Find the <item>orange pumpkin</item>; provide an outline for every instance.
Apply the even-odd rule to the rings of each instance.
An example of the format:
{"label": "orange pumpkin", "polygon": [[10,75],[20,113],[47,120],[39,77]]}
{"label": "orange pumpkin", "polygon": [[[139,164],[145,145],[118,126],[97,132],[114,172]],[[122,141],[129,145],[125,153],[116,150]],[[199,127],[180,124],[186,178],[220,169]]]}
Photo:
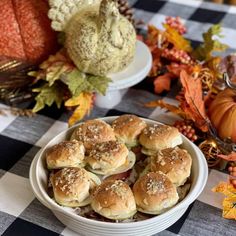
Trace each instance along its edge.
{"label": "orange pumpkin", "polygon": [[228,88],[221,92],[220,92],[210,106],[209,111],[209,117],[211,121],[216,129],[220,138],[224,139],[225,138],[231,138],[234,143],[236,143],[236,90],[235,90]]}
{"label": "orange pumpkin", "polygon": [[49,8],[48,4],[46,0],[0,0],[0,7],[1,11],[0,18],[0,57],[12,57],[18,59],[26,60],[32,62],[40,62],[46,59],[50,53],[54,53],[57,48],[57,43],[56,34],[51,28],[50,23],[51,23],[47,15]]}

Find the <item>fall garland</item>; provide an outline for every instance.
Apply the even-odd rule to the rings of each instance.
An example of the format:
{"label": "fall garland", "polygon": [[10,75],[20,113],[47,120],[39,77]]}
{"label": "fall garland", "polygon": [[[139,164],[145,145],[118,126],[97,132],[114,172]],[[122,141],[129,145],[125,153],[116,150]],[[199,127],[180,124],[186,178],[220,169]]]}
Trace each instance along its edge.
{"label": "fall garland", "polygon": [[[203,152],[209,165],[207,166],[222,169],[228,168],[230,175],[230,183],[221,183],[212,190],[216,192],[221,192],[227,196],[224,200],[223,205],[223,217],[230,219],[236,219],[235,210],[234,206],[236,197],[236,154],[235,133],[233,129],[236,121],[236,113],[231,112],[227,122],[223,128],[219,127],[221,122],[217,113],[222,113],[224,115],[223,111],[215,111],[213,107],[218,107],[222,104],[220,109],[227,110],[228,103],[222,102],[231,102],[229,107],[234,107],[236,92],[234,82],[236,73],[235,72],[236,58],[233,54],[223,58],[218,55],[227,49],[227,45],[221,43],[218,38],[222,37],[220,25],[213,25],[208,31],[203,34],[203,43],[196,48],[192,48],[190,42],[184,38],[183,34],[187,31],[186,27],[182,24],[179,17],[167,17],[162,30],[158,29],[153,26],[148,26],[148,31],[144,41],[149,47],[153,57],[153,64],[152,69],[149,75],[153,82],[155,93],[159,94],[171,90],[171,85],[173,80],[178,79],[181,85],[181,89],[176,98],[178,102],[177,106],[166,103],[162,100],[152,101],[146,104],[147,107],[160,107],[179,116],[181,120],[176,121],[174,125],[187,137],[198,145]],[[224,89],[228,86],[230,89]]]}

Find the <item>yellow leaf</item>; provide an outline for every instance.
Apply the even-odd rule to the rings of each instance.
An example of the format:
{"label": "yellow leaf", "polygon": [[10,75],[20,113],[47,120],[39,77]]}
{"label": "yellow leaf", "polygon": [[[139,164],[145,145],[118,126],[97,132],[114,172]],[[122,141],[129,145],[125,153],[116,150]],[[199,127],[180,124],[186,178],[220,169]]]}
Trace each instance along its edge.
{"label": "yellow leaf", "polygon": [[[67,106],[78,106],[74,111],[70,118],[68,122],[69,126],[71,126],[77,122],[78,121],[82,119],[85,115],[89,113],[92,107],[93,94],[82,92],[78,97],[71,99],[67,100],[65,104]],[[77,105],[74,105],[75,104]]]}
{"label": "yellow leaf", "polygon": [[165,35],[168,41],[172,43],[175,47],[176,48],[180,50],[184,50],[186,52],[191,52],[192,50],[192,48],[190,42],[187,40],[174,29],[169,26],[170,25],[164,24],[165,30],[166,28]]}
{"label": "yellow leaf", "polygon": [[223,212],[222,214],[224,218],[228,219],[232,219],[236,220],[236,189],[232,184],[224,182],[221,182],[211,190],[214,192],[218,192],[223,194],[227,197],[223,199]]}
{"label": "yellow leaf", "polygon": [[234,197],[228,197],[223,200],[223,217],[227,219],[232,219],[236,220],[236,196]]}
{"label": "yellow leaf", "polygon": [[64,105],[68,107],[78,106],[80,104],[81,100],[81,96],[82,92],[79,96],[75,97],[73,97],[67,100]]}
{"label": "yellow leaf", "polygon": [[211,190],[214,192],[216,192],[221,193],[228,197],[236,197],[236,189],[232,184],[224,182],[221,182]]}
{"label": "yellow leaf", "polygon": [[184,118],[185,117],[186,117],[185,113],[178,107],[164,102],[163,100],[155,100],[157,101],[152,101],[148,103],[145,104],[146,107],[150,107],[151,108],[156,107],[160,107],[160,108],[168,110],[168,111],[180,116]]}

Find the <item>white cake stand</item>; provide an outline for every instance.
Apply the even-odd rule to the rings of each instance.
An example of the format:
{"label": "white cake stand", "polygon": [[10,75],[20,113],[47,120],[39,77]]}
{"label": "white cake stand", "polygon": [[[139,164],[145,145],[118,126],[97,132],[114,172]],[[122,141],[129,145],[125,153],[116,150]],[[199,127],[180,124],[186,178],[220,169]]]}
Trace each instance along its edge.
{"label": "white cake stand", "polygon": [[105,96],[99,95],[101,94],[96,94],[95,105],[99,107],[104,108],[110,109],[116,105],[121,101],[122,95],[122,90],[130,87],[135,85],[144,79],[148,74],[151,68],[152,64],[152,57],[150,52],[147,46],[141,41],[137,41],[136,46],[136,52],[133,60],[131,64],[124,70],[120,72],[108,75],[108,77],[112,79],[112,82],[110,83]]}

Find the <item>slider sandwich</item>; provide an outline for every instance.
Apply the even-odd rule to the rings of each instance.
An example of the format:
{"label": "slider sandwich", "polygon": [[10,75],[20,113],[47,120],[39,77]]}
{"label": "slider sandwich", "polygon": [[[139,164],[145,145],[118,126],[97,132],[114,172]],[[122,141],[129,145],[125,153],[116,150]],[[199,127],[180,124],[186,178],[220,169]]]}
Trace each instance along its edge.
{"label": "slider sandwich", "polygon": [[59,204],[63,206],[73,207],[77,207],[84,206],[90,204],[91,199],[90,198],[90,192],[93,188],[101,183],[99,178],[95,174],[89,172],[82,168],[71,167],[69,168],[65,168],[59,171],[52,176],[51,180],[55,201]]}
{"label": "slider sandwich", "polygon": [[107,180],[100,185],[96,187],[92,194],[91,199],[92,197],[91,205],[92,209],[99,214],[109,219],[117,220],[121,220],[129,218],[133,216],[136,212],[136,205],[135,201],[134,196],[129,186],[124,182],[120,180]]}
{"label": "slider sandwich", "polygon": [[148,125],[142,132],[139,138],[139,141],[142,146],[142,153],[143,153],[150,156],[154,154],[156,151],[171,147],[174,147],[178,145],[182,144],[182,138],[180,133],[177,128],[165,125],[159,124],[151,124],[153,125]]}
{"label": "slider sandwich", "polygon": [[177,203],[179,198],[176,188],[166,175],[161,172],[151,172],[144,175],[138,179],[135,183],[133,187],[133,191],[138,211],[149,214],[157,215],[162,213],[166,211],[172,207]]}
{"label": "slider sandwich", "polygon": [[161,150],[158,151],[155,155],[151,156],[151,161],[150,168],[152,172],[160,171],[167,175],[167,176],[171,181],[174,185],[179,186],[183,185],[185,183],[191,172],[192,159],[189,153],[184,149],[178,148],[180,147],[176,147],[174,148],[169,148]]}
{"label": "slider sandwich", "polygon": [[89,156],[86,156],[85,160],[87,164],[87,168],[92,172],[101,175],[109,175],[121,173],[126,171],[132,168],[135,163],[135,157],[134,153],[128,150],[126,146],[122,143],[118,141],[107,141],[109,142],[98,143],[93,146],[90,151],[88,155]]}
{"label": "slider sandwich", "polygon": [[139,136],[142,130],[146,127],[146,123],[141,119],[138,117],[134,115],[130,115],[126,114],[128,115],[123,115],[114,120],[111,125],[118,140],[126,144],[129,148],[137,146],[139,144],[138,139]]}
{"label": "slider sandwich", "polygon": [[92,120],[88,120],[83,123],[80,124],[74,131],[70,139],[72,140],[75,139],[82,142],[84,145],[86,149],[86,151],[91,149],[94,144],[113,140],[116,140],[115,134],[114,134],[113,130],[110,125],[103,121],[101,120],[96,119]]}
{"label": "slider sandwich", "polygon": [[83,143],[76,140],[71,140],[73,141],[64,141],[57,144],[48,149],[46,153],[46,158],[47,168],[50,169],[60,169],[66,167],[83,167],[84,165],[84,161],[85,149]]}

